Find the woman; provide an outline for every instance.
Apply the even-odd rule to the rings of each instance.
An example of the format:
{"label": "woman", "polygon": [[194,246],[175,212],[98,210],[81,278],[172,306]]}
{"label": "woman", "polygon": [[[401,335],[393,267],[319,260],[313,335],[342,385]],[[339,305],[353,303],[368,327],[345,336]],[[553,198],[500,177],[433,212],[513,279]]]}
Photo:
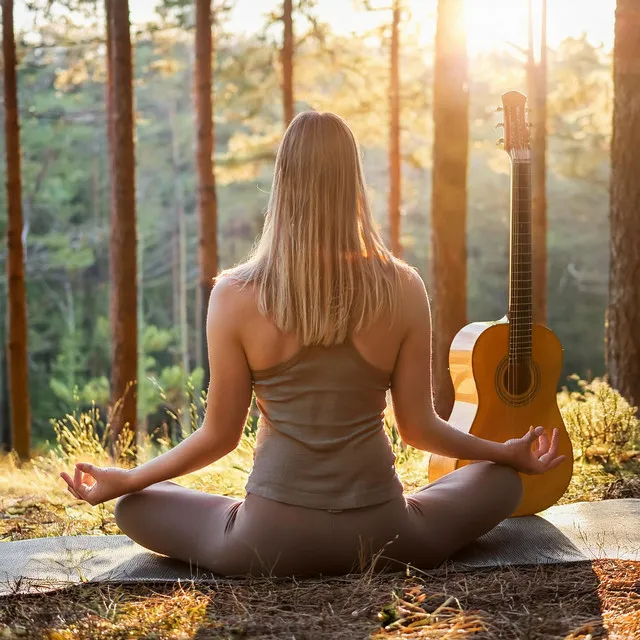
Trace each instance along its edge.
{"label": "woman", "polygon": [[[277,156],[273,184],[262,236],[248,261],[220,274],[209,301],[207,331],[211,379],[203,425],[172,450],[132,470],[77,464],[74,478],[62,473],[72,495],[93,505],[119,497],[114,514],[121,531],[146,548],[226,575],[249,574],[289,575],[342,574],[376,564],[374,569],[397,568],[404,563],[431,568],[508,517],[520,503],[522,488],[519,473],[542,473],[558,465],[556,432],[550,440],[539,426],[522,438],[498,444],[458,431],[436,415],[432,401],[430,308],[423,283],[416,271],[390,254],[376,232],[369,205],[357,142],[344,120],[331,113],[306,112],[297,116],[286,131]],[[262,416],[246,498],[239,500],[184,488],[168,480],[192,472],[225,456],[239,444],[254,389]],[[406,497],[394,468],[394,456],[383,426],[386,391],[390,388],[398,431],[407,445],[446,456],[477,461],[450,474]]]}

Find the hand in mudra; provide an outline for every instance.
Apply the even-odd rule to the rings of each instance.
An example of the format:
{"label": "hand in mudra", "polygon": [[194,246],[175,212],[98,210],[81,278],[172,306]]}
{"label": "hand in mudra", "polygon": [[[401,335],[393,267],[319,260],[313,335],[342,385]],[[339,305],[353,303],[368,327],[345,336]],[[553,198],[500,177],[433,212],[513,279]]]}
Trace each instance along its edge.
{"label": "hand in mudra", "polygon": [[66,471],[60,474],[67,484],[67,488],[74,497],[87,502],[93,506],[121,496],[130,492],[130,476],[125,469],[110,467],[100,467],[87,463],[77,463],[73,479]]}
{"label": "hand in mudra", "polygon": [[543,426],[529,428],[529,432],[522,437],[511,439],[504,443],[507,453],[505,463],[519,472],[531,475],[544,473],[560,465],[567,456],[563,455],[557,456],[559,434],[558,429],[554,428],[550,440]]}

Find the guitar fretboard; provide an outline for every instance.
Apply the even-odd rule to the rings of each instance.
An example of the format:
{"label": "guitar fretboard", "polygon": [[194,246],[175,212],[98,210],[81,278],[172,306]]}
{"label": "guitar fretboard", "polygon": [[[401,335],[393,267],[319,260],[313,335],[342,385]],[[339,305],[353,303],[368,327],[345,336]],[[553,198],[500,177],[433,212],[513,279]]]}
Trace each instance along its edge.
{"label": "guitar fretboard", "polygon": [[509,302],[508,316],[510,325],[509,336],[509,359],[511,363],[529,362],[532,352],[532,326],[533,322],[532,303],[532,252],[531,229],[531,178],[530,159],[527,154],[524,158],[512,157],[511,170],[511,213],[510,234],[511,238],[510,259]]}

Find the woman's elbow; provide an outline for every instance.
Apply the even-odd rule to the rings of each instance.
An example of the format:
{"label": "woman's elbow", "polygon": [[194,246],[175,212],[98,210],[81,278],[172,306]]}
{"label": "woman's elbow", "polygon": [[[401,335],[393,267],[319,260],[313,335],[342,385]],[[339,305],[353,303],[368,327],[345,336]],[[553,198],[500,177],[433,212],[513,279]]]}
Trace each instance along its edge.
{"label": "woman's elbow", "polygon": [[424,418],[408,421],[402,421],[398,420],[396,422],[399,434],[405,444],[419,450],[430,451],[430,440],[429,435],[432,431],[432,425],[428,418]]}
{"label": "woman's elbow", "polygon": [[399,429],[398,430],[401,438],[404,443],[408,446],[412,447],[416,449],[425,450],[424,442],[424,438],[421,437],[421,433],[414,429]]}
{"label": "woman's elbow", "polygon": [[237,448],[240,442],[242,435],[242,429],[239,434],[231,431],[209,428],[205,422],[202,427],[203,432],[207,435],[207,449],[211,452],[211,456],[217,459],[226,456]]}
{"label": "woman's elbow", "polygon": [[239,446],[241,438],[231,438],[233,439],[228,439],[222,442],[220,446],[220,450],[222,451],[222,456],[225,456],[231,453]]}

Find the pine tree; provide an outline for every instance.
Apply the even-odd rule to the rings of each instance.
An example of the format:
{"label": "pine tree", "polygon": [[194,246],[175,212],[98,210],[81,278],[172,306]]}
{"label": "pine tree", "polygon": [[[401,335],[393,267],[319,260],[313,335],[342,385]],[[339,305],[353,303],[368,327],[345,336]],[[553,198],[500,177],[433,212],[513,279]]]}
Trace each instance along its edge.
{"label": "pine tree", "polygon": [[431,283],[435,300],[433,315],[434,400],[437,412],[445,419],[450,415],[454,399],[454,392],[448,369],[448,356],[451,343],[456,334],[466,323],[467,254],[466,246],[467,170],[468,146],[468,104],[466,43],[462,25],[463,0],[439,0],[436,31],[433,110],[434,128],[431,221]]}
{"label": "pine tree", "polygon": [[640,274],[640,158],[637,153],[640,146],[640,43],[640,18],[636,0],[617,0],[614,48],[614,91],[613,130],[611,146],[610,237],[610,267],[609,300],[606,328],[606,349],[608,373],[612,384],[635,406],[640,406]]}
{"label": "pine tree", "polygon": [[284,0],[283,7],[283,43],[281,51],[282,68],[283,72],[282,84],[284,121],[285,129],[289,124],[295,115],[294,110],[293,78],[294,74],[294,67],[293,63],[294,51],[293,18],[293,13],[292,0]]}
{"label": "pine tree", "polygon": [[7,176],[6,180],[8,213],[7,238],[8,257],[7,264],[8,296],[8,358],[12,445],[19,456],[24,459],[30,456],[30,411],[28,381],[27,324],[27,308],[25,284],[24,255],[22,240],[23,225],[22,202],[20,129],[18,110],[15,39],[13,25],[13,0],[2,0],[3,51],[4,63],[5,142]]}
{"label": "pine tree", "polygon": [[213,48],[211,0],[196,0],[195,68],[194,77],[196,131],[196,160],[199,192],[198,207],[200,237],[199,242],[200,306],[200,320],[198,324],[202,338],[199,342],[202,349],[201,358],[206,373],[204,383],[206,389],[209,381],[209,371],[206,348],[206,317],[209,298],[218,267],[217,224],[217,199],[215,175],[213,162],[215,137],[213,115],[212,80],[212,62]]}
{"label": "pine tree", "polygon": [[111,382],[112,420],[114,442],[125,429],[135,430],[137,418],[137,393],[136,388],[138,349],[137,322],[137,284],[136,280],[137,260],[134,130],[133,107],[132,62],[128,0],[110,0],[111,4],[108,14],[111,19],[108,29],[111,39],[111,55],[112,111],[109,115],[113,134],[113,142],[111,146],[112,192],[110,248],[112,360]]}
{"label": "pine tree", "polygon": [[399,34],[400,12],[400,0],[394,0],[392,10],[391,40],[390,53],[390,106],[389,149],[389,221],[391,250],[398,257],[402,257],[400,207],[401,209],[401,162],[400,139],[400,107],[399,84]]}
{"label": "pine tree", "polygon": [[533,288],[533,309],[535,321],[542,324],[547,323],[547,284],[548,280],[547,247],[546,151],[547,139],[546,123],[547,109],[547,63],[546,26],[547,4],[546,0],[541,0],[540,60],[536,61],[534,53],[533,20],[533,0],[529,0],[529,41],[527,71],[529,102],[531,109],[533,129],[531,146],[532,154],[532,266]]}

